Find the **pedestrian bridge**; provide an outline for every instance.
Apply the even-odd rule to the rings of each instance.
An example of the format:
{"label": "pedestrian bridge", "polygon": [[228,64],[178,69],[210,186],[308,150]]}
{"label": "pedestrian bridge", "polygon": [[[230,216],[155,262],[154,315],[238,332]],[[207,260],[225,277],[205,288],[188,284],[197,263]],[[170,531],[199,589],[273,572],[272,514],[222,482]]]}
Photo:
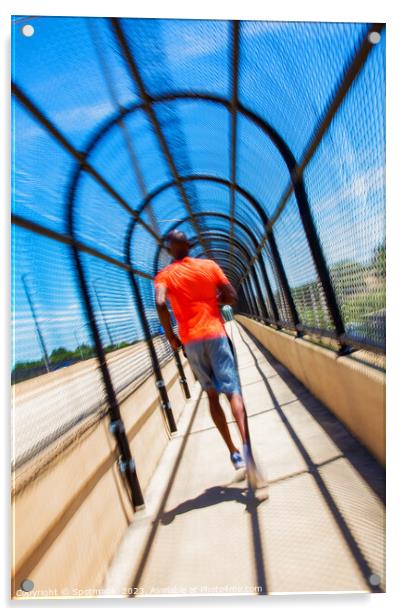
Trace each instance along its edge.
{"label": "pedestrian bridge", "polygon": [[[12,395],[13,597],[144,596],[346,591],[383,592],[385,588],[385,44],[384,24],[341,24],[30,17],[13,17],[13,337]],[[153,297],[153,276],[170,261],[164,239],[171,229],[183,230],[191,239],[191,256],[216,259],[240,295],[234,314],[222,310],[236,352],[253,448],[266,484],[251,490],[242,474],[233,470],[224,444],[209,415],[207,402],[182,351],[173,353],[158,322]],[[234,441],[240,442],[228,404],[223,400]]]}

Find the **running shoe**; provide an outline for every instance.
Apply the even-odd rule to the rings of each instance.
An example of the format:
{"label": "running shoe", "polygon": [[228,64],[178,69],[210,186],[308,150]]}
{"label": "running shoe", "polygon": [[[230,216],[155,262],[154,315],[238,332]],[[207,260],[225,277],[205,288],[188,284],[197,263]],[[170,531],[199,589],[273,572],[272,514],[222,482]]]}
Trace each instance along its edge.
{"label": "running shoe", "polygon": [[235,452],[230,455],[230,457],[232,462],[235,469],[238,470],[244,468],[246,466],[242,457],[240,453],[239,452]]}

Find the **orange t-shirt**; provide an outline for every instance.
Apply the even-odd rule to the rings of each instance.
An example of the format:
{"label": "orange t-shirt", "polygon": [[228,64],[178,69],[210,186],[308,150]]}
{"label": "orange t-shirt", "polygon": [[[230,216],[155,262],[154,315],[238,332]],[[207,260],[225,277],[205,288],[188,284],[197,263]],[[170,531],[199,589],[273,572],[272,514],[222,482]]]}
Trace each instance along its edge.
{"label": "orange t-shirt", "polygon": [[228,279],[217,263],[212,260],[187,257],[181,260],[174,261],[155,276],[155,287],[163,283],[167,288],[167,296],[178,324],[179,336],[183,344],[194,341],[226,335],[217,300],[217,287],[221,284],[229,284]]}

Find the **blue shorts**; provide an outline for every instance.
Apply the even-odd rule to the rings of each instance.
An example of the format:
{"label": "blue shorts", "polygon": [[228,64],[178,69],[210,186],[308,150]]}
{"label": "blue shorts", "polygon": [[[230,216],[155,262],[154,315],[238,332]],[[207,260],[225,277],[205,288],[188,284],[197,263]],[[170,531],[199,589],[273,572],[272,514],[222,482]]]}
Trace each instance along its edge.
{"label": "blue shorts", "polygon": [[220,337],[212,338],[188,343],[184,346],[190,366],[201,385],[202,389],[213,389],[221,393],[229,394],[240,393],[240,383],[236,363],[227,338],[225,335]]}

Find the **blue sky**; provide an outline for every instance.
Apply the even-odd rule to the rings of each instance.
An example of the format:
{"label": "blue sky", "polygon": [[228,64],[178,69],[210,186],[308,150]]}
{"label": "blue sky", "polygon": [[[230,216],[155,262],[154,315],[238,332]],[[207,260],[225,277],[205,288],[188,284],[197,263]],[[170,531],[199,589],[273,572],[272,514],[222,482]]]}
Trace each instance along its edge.
{"label": "blue sky", "polygon": [[[385,38],[384,34],[331,126],[305,174],[306,187],[326,257],[330,265],[344,258],[368,263],[376,246],[385,238]],[[30,19],[16,18],[13,28],[12,74],[14,79],[78,149],[82,149],[103,123],[121,106],[134,104],[140,100],[105,19],[47,18],[31,20],[36,32],[28,39],[21,34],[21,26]],[[361,41],[366,24],[321,24],[246,22],[241,25],[239,100],[272,124],[300,160],[344,70]],[[230,98],[230,22],[220,21],[125,19],[122,23],[148,90],[155,95],[171,91],[204,92]],[[39,358],[40,352],[20,277],[26,273],[49,350],[59,345],[73,348],[88,337],[68,248],[17,229],[13,236],[15,360]],[[13,102],[13,211],[65,233],[67,192],[76,163],[37,123],[20,104]],[[230,178],[230,115],[224,107],[205,102],[177,102],[168,107],[160,104],[154,106],[182,174],[210,174]],[[90,161],[136,210],[143,195],[127,147],[127,136],[136,156],[148,192],[172,179],[145,113],[137,111],[127,116],[124,133],[118,125],[108,132],[91,154]],[[266,136],[247,119],[239,117],[237,181],[257,198],[270,216],[290,181],[283,161]],[[82,173],[77,190],[75,224],[77,236],[117,258],[124,259],[124,236],[131,217],[93,180]],[[117,341],[138,336],[139,328],[126,276],[92,258],[84,258],[86,269],[101,299],[102,309]],[[296,209],[289,206],[277,226],[277,239],[291,284],[301,284],[315,276],[310,262],[301,267],[301,225]],[[230,212],[230,192],[222,187],[203,182],[191,185],[194,207],[200,211]],[[187,215],[176,190],[170,188],[153,201],[152,210],[161,234],[173,221]],[[156,244],[140,226],[134,234],[131,258],[138,269],[151,273]],[[242,197],[236,199],[236,216],[259,236],[262,225]],[[211,218],[203,223],[207,229],[219,223]],[[152,285],[147,287],[147,297],[151,299]]]}

